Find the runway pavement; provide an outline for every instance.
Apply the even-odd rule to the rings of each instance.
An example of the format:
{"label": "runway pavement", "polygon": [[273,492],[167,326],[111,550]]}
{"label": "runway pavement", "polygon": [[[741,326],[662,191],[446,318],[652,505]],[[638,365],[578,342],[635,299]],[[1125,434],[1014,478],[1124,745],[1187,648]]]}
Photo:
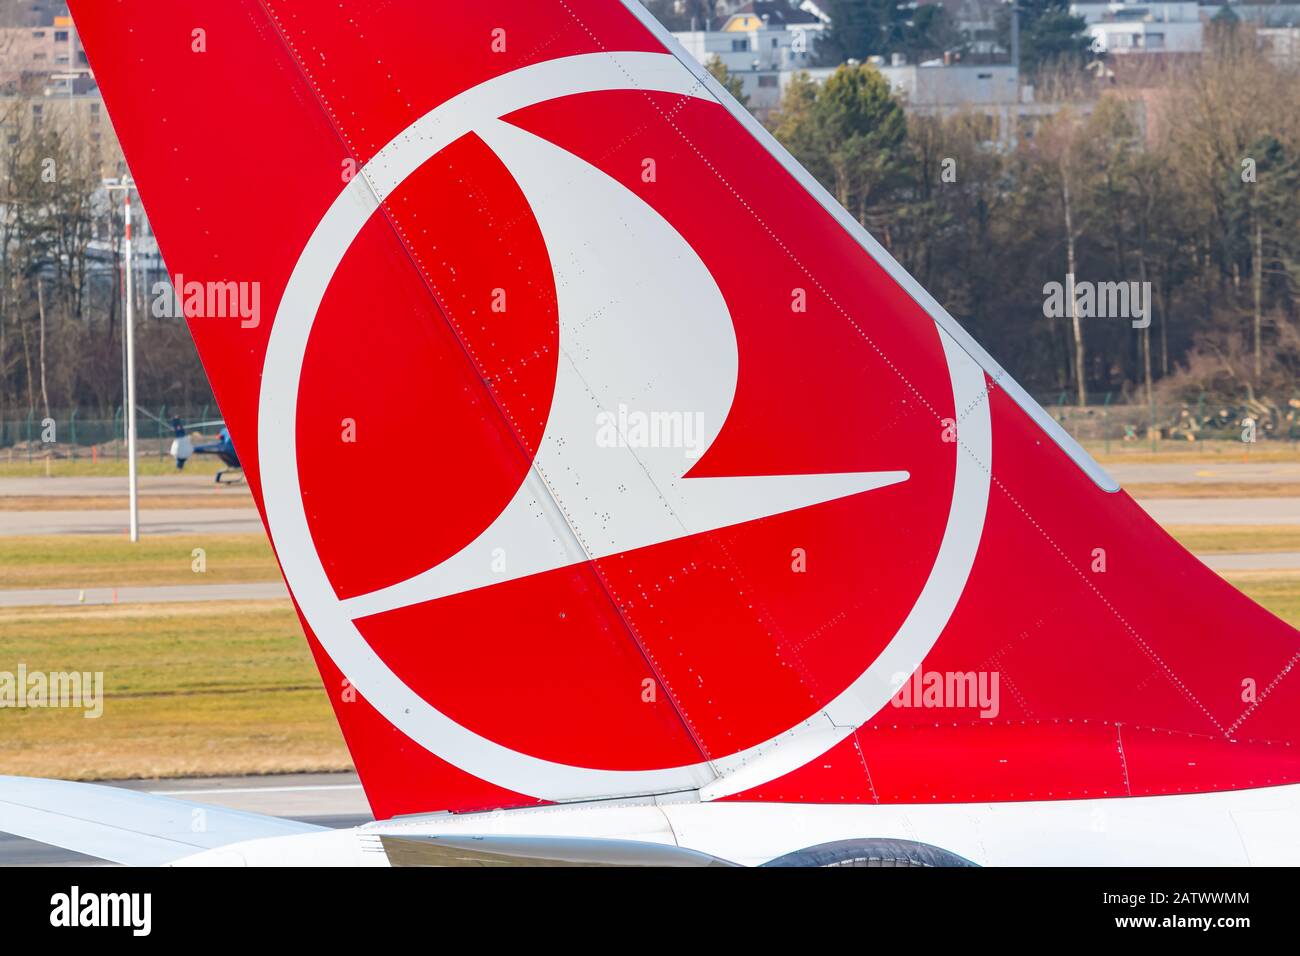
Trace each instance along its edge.
{"label": "runway pavement", "polygon": [[[1277,525],[1300,524],[1300,498],[1254,498],[1208,497],[1204,498],[1141,499],[1140,503],[1159,523],[1182,525]],[[0,535],[21,536],[97,534],[127,534],[126,511],[0,511]],[[141,510],[140,517],[142,534],[153,535],[260,533],[263,527],[256,510],[251,508]]]}
{"label": "runway pavement", "polygon": [[1222,553],[1198,556],[1202,562],[1216,572],[1290,570],[1300,570],[1300,552],[1260,552],[1256,553]]}
{"label": "runway pavement", "polygon": [[[1184,483],[1300,482],[1300,462],[1257,462],[1225,461],[1216,463],[1194,462],[1116,463],[1103,466],[1120,484]],[[121,497],[127,493],[127,481],[121,477],[0,477],[0,497],[62,496],[67,497]],[[176,474],[163,476],[143,476],[138,479],[140,495],[194,495],[207,491],[220,496],[248,496],[247,484],[231,484],[216,488],[211,475]]]}
{"label": "runway pavement", "polygon": [[73,588],[0,590],[0,608],[48,606],[81,606],[170,603],[188,603],[212,601],[249,601],[287,599],[289,595],[282,581],[258,583],[158,586],[77,589]]}
{"label": "runway pavement", "polygon": [[[0,510],[0,536],[27,536],[85,534],[126,535],[128,526],[126,479],[116,477],[8,478],[0,478],[0,498],[89,498],[120,499],[122,507],[87,510],[53,508],[36,510]],[[157,497],[209,497],[214,507],[144,508],[140,511],[141,533],[159,535],[214,533],[256,533],[264,530],[246,485],[216,487],[212,477],[203,475],[142,476],[139,480],[139,493],[143,503]],[[229,506],[242,500],[247,507]]]}
{"label": "runway pavement", "polygon": [[1215,484],[1224,483],[1267,483],[1300,482],[1300,462],[1256,462],[1227,461],[1213,464],[1180,462],[1138,463],[1119,463],[1103,466],[1108,473],[1123,485],[1167,483]]}
{"label": "runway pavement", "polygon": [[[301,820],[324,826],[341,828],[359,825],[373,819],[356,774],[313,774],[106,782],[111,786],[166,795],[189,801]],[[106,865],[103,861],[44,844],[0,833],[0,866]]]}
{"label": "runway pavement", "polygon": [[1204,498],[1140,499],[1139,504],[1159,523],[1166,526],[1175,525],[1300,525],[1300,498],[1252,498],[1208,497]]}
{"label": "runway pavement", "polygon": [[[259,533],[264,529],[246,487],[216,489],[208,475],[149,476],[140,479],[141,496],[209,495],[220,508],[146,509],[140,512],[142,533],[153,535],[220,533]],[[1251,498],[1208,496],[1204,498],[1145,499],[1140,502],[1155,519],[1164,524],[1199,525],[1300,524],[1300,498]],[[1300,482],[1300,462],[1228,462],[1211,464],[1178,462],[1114,464],[1106,468],[1123,485],[1168,483],[1193,484]],[[126,534],[127,518],[125,507],[119,510],[80,510],[0,511],[0,535]],[[65,478],[0,478],[0,497],[118,497],[124,493],[125,480],[111,477],[69,477]],[[229,507],[233,500],[247,500],[248,507]]]}
{"label": "runway pavement", "polygon": [[[41,511],[0,511],[0,535],[13,536],[76,535],[125,535],[128,530],[128,513],[123,510]],[[141,510],[139,514],[141,533],[155,535],[255,533],[264,530],[256,508],[175,509]]]}
{"label": "runway pavement", "polygon": [[[0,477],[0,497],[125,497],[128,493],[127,480],[121,477]],[[214,495],[249,497],[247,486],[243,484],[232,484],[216,487],[212,476],[179,474],[164,476],[141,476],[137,482],[140,496],[158,496],[193,495],[208,492]]]}

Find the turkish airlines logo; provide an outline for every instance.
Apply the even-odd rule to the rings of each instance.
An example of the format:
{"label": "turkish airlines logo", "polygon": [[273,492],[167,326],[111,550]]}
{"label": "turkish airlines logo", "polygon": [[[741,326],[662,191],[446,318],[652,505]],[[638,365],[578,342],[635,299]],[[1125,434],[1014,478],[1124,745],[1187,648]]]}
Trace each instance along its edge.
{"label": "turkish airlines logo", "polygon": [[[827,750],[882,707],[894,693],[892,674],[913,671],[937,638],[963,589],[982,531],[989,475],[972,462],[959,463],[948,527],[931,577],[897,636],[864,674],[827,706],[769,742],[706,763],[656,770],[611,771],[565,765],[524,754],[463,728],[417,694],[369,647],[354,623],[360,618],[905,482],[907,471],[829,474],[684,478],[698,454],[717,438],[734,400],[738,369],[736,336],[726,302],[706,265],[671,224],[620,184],[560,147],[499,119],[528,106],[584,92],[631,89],[672,93],[715,102],[696,77],[673,57],[659,53],[590,54],[542,63],[493,79],[446,102],[393,139],[343,190],[308,241],[286,289],[267,344],[260,407],[259,450],[268,522],[290,586],[320,644],[363,697],[412,739],[447,761],[500,786],[549,800],[700,788],[713,797],[772,779]],[[302,503],[295,449],[298,387],[311,326],[331,278],[374,209],[427,160],[470,131],[480,138],[510,171],[529,202],[557,274],[560,354],[549,417],[532,466],[514,496],[487,529],[445,561],[405,580],[346,600],[337,598],[313,544]],[[644,382],[636,399],[641,408],[689,409],[702,431],[691,443],[617,443],[613,449],[593,441],[592,422],[624,402],[626,382]],[[982,370],[942,332],[957,407],[974,409],[963,422],[963,440],[988,461],[989,429]],[[599,249],[601,267],[563,276],[566,263],[582,262],[591,249]],[[499,556],[505,549],[511,557],[503,575]],[[584,215],[573,214],[579,196]]]}

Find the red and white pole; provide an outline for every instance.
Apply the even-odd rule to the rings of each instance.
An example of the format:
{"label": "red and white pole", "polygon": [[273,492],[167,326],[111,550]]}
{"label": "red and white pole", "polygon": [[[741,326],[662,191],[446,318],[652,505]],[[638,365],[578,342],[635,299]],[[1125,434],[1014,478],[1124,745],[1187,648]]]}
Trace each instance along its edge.
{"label": "red and white pole", "polygon": [[126,349],[126,406],[129,495],[129,538],[131,542],[139,541],[136,402],[133,290],[131,184],[129,178],[123,177],[125,221],[124,244],[125,270],[124,286],[125,290],[124,329]]}

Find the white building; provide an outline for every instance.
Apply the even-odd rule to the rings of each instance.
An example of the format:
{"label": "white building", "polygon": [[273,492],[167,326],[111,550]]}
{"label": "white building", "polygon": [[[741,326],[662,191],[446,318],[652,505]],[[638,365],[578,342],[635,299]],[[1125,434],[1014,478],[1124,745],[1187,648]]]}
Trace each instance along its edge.
{"label": "white building", "polygon": [[737,13],[730,18],[721,30],[680,32],[673,34],[691,56],[704,65],[717,58],[732,76],[738,78],[751,109],[762,113],[778,107],[781,91],[781,74],[809,69],[816,59],[816,47],[826,25],[815,16],[807,15],[808,22],[788,23],[753,13]]}
{"label": "white building", "polygon": [[1069,12],[1084,19],[1094,52],[1121,55],[1148,53],[1201,53],[1204,28],[1197,2],[1126,2],[1096,3],[1073,3]]}
{"label": "white building", "polygon": [[1009,64],[987,65],[882,65],[877,67],[889,82],[893,90],[912,109],[922,111],[934,108],[948,108],[959,109],[974,106],[1004,106],[1018,103],[1021,99],[1017,67]]}
{"label": "white building", "polygon": [[[945,64],[939,61],[921,64],[908,64],[898,61],[888,65],[873,58],[872,64],[883,76],[908,113],[919,115],[947,117],[963,113],[980,115],[987,119],[986,142],[1005,148],[1012,148],[1025,128],[1031,129],[1060,107],[1056,104],[1034,103],[1033,86],[1020,84],[1017,68],[1010,64],[983,65]],[[820,68],[782,73],[780,85],[782,93],[800,72],[805,73],[816,82],[824,82],[836,68]]]}

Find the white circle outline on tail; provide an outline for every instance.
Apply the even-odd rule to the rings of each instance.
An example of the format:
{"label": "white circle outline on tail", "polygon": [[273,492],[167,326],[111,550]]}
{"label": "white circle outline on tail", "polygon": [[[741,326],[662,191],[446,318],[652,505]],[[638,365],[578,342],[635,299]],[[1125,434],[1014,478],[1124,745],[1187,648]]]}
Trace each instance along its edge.
{"label": "white circle outline on tail", "polygon": [[[447,101],[412,124],[380,150],[342,190],[310,237],[289,279],[269,335],[259,401],[259,469],[268,524],[289,587],[319,643],[360,695],[397,728],[432,754],[490,783],[544,800],[567,800],[700,789],[705,798],[715,798],[773,780],[827,751],[882,708],[894,693],[893,674],[915,671],[939,637],[965,587],[982,535],[988,500],[992,434],[983,370],[937,325],[948,364],[956,408],[971,410],[963,417],[952,500],[943,539],[930,574],[910,613],[886,648],[846,690],[814,714],[773,738],[731,755],[696,764],[649,770],[615,771],[569,765],[527,755],[476,734],[448,717],[406,685],[365,641],[354,621],[368,612],[338,598],[315,550],[303,505],[297,467],[296,430],[300,378],[311,329],[329,283],[356,237],[386,197],[431,157],[466,134],[524,107],[579,93],[618,90],[667,92],[716,102],[672,55],[649,53],[601,53],[552,60],[494,78]],[[843,495],[814,495],[805,505]],[[858,491],[890,482],[859,482]]]}

